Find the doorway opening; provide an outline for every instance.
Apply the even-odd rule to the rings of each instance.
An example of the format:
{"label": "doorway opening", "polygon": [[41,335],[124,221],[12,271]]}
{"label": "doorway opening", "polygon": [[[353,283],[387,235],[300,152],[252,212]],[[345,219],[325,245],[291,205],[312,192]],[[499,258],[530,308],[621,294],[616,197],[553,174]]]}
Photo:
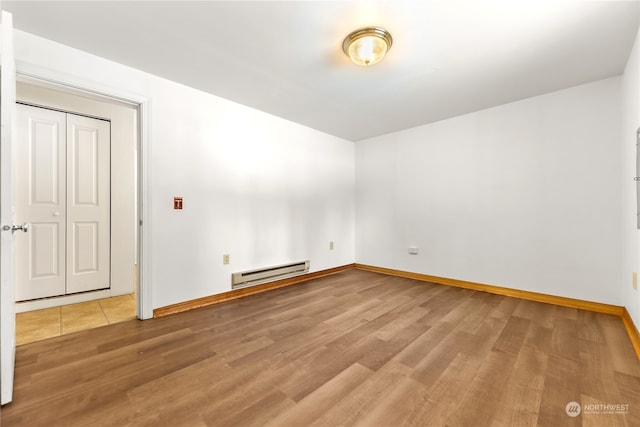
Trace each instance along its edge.
{"label": "doorway opening", "polygon": [[[140,243],[140,165],[141,129],[140,104],[36,78],[18,74],[16,101],[30,107],[56,111],[64,115],[87,117],[111,123],[108,167],[110,171],[109,212],[101,219],[108,225],[106,262],[101,260],[101,266],[106,268],[106,275],[102,274],[102,282],[92,288],[71,288],[67,291],[25,299],[16,303],[18,344],[135,318],[143,318],[139,285]],[[71,255],[77,262],[81,256],[89,267],[95,259],[90,245]],[[84,221],[81,227],[75,227],[90,243],[95,234],[88,221]],[[71,268],[68,263],[57,270],[65,273]],[[16,193],[27,190],[16,186]],[[63,237],[67,242],[73,242],[78,236],[71,239]],[[55,210],[52,215],[61,215],[59,210]],[[22,285],[16,280],[16,287]]]}

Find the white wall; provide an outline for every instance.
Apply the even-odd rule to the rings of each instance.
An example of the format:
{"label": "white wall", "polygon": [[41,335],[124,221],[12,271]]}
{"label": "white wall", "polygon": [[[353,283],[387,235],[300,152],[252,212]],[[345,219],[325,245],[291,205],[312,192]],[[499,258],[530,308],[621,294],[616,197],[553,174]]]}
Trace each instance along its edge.
{"label": "white wall", "polygon": [[[157,79],[150,86],[154,97],[153,171],[154,261],[157,265],[153,281],[159,291],[156,306],[162,306],[176,301],[230,290],[231,272],[301,260],[310,259],[312,270],[320,270],[354,262],[354,144],[194,90]],[[171,210],[173,196],[184,196],[184,211]],[[231,265],[222,266],[222,256],[230,253]],[[335,250],[329,251],[329,241],[335,241]]]}
{"label": "white wall", "polygon": [[[16,58],[21,69],[42,68],[102,87],[109,91],[134,93],[150,99],[149,182],[151,221],[144,226],[152,247],[150,261],[154,308],[230,290],[231,272],[310,258],[312,272],[354,262],[354,144],[349,142],[166,80],[52,42],[20,31],[15,31]],[[184,210],[173,211],[173,196],[184,197]],[[231,265],[223,265],[221,258],[227,252],[231,257]],[[335,250],[329,252],[329,241],[335,241]]]}
{"label": "white wall", "polygon": [[[622,211],[620,128],[621,124],[620,77],[560,91],[360,142],[356,146],[356,261],[360,263],[549,294],[620,305],[623,301],[621,282],[622,235],[619,225]],[[409,255],[407,249],[411,244],[419,247],[419,255]]]}
{"label": "white wall", "polygon": [[636,326],[640,329],[640,292],[632,287],[633,272],[640,272],[640,248],[639,241],[640,235],[636,227],[637,222],[636,186],[632,178],[636,176],[636,132],[640,126],[640,31],[639,31],[622,79],[623,107],[623,127],[621,140],[623,145],[623,173],[621,186],[623,190],[623,214],[621,220],[622,233],[624,238],[623,274],[623,302],[631,316]]}

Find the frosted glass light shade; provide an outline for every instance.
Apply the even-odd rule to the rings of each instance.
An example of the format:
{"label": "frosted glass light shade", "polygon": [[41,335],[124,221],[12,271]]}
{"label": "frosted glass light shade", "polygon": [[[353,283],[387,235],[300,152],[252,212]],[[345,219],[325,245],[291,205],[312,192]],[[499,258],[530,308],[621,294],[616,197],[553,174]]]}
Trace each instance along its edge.
{"label": "frosted glass light shade", "polygon": [[353,32],[346,37],[343,42],[343,50],[353,63],[363,66],[367,66],[374,65],[382,59],[390,48],[392,44],[392,38],[389,32],[379,27],[372,27],[358,30]]}

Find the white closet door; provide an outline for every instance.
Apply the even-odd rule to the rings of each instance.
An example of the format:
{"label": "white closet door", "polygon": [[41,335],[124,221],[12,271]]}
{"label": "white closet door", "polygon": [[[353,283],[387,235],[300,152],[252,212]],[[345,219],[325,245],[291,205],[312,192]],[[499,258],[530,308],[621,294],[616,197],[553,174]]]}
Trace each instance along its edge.
{"label": "white closet door", "polygon": [[29,224],[28,236],[16,240],[16,301],[22,301],[106,288],[110,288],[110,122],[31,106],[17,105],[16,189],[16,217]]}
{"label": "white closet door", "polygon": [[110,284],[110,122],[71,114],[67,114],[67,286],[67,293],[72,293],[109,288]]}
{"label": "white closet door", "polygon": [[27,223],[29,228],[27,235],[16,240],[16,300],[21,301],[65,294],[65,215],[66,205],[65,198],[66,176],[65,135],[66,113],[22,105],[17,105],[17,138],[15,164],[15,185],[16,217],[18,221]]}

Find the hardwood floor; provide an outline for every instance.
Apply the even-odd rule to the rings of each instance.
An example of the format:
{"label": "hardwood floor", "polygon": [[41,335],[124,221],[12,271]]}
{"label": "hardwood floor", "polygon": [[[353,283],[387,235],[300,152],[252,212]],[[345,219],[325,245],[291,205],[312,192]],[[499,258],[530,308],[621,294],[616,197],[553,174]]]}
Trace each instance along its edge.
{"label": "hardwood floor", "polygon": [[[313,281],[146,322],[130,321],[21,346],[17,351],[14,402],[1,408],[2,426],[470,426],[640,426],[640,365],[621,321],[618,317],[373,273],[354,269]],[[582,412],[576,417],[567,416],[566,407],[572,401],[580,403]]]}

